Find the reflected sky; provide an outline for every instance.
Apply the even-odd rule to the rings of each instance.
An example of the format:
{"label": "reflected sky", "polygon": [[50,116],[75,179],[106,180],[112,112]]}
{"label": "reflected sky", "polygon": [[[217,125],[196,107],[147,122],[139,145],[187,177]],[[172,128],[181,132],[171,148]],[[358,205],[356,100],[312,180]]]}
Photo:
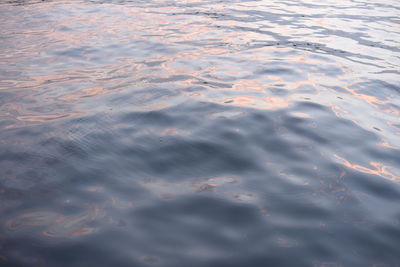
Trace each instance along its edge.
{"label": "reflected sky", "polygon": [[0,228],[0,266],[219,266],[398,266],[400,179],[400,46],[399,7],[397,1],[317,1],[313,0],[257,1],[171,1],[85,0],[63,1],[10,0],[0,3]]}

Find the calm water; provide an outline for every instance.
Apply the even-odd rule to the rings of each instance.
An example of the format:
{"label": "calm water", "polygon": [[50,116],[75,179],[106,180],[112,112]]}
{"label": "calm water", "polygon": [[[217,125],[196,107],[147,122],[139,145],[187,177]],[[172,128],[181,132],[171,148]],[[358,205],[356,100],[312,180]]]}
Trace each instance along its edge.
{"label": "calm water", "polygon": [[171,0],[104,1],[74,0],[70,1],[2,0],[0,9],[0,266],[97,266],[230,267],[308,266],[313,267],[400,266],[400,5],[398,0],[334,0],[217,1]]}

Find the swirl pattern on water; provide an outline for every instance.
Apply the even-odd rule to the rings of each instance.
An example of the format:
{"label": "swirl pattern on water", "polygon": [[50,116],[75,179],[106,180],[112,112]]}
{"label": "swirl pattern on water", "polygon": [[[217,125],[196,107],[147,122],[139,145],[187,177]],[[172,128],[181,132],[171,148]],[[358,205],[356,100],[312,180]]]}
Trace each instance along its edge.
{"label": "swirl pattern on water", "polygon": [[0,265],[9,266],[365,266],[399,266],[400,222],[400,120],[400,7],[397,1],[342,0],[338,1],[293,0],[279,1],[172,1],[82,0],[66,1],[12,0],[0,3],[0,169]]}

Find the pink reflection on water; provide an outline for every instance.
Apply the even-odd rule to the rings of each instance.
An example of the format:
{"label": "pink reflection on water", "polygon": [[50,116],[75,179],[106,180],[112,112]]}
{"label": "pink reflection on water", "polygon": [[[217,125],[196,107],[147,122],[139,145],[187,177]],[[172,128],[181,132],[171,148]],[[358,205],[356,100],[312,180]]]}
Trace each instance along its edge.
{"label": "pink reflection on water", "polygon": [[285,108],[289,106],[290,104],[290,98],[270,97],[261,98],[246,96],[239,96],[235,97],[229,97],[218,102],[220,103],[227,104],[236,106],[253,108],[264,109],[276,109]]}
{"label": "pink reflection on water", "polygon": [[369,162],[370,165],[374,167],[375,168],[369,168],[361,165],[355,164],[350,163],[349,161],[337,155],[333,155],[336,156],[334,157],[340,160],[344,166],[363,173],[375,175],[386,179],[398,182],[400,182],[400,178],[388,170],[392,168],[381,163],[373,161]]}

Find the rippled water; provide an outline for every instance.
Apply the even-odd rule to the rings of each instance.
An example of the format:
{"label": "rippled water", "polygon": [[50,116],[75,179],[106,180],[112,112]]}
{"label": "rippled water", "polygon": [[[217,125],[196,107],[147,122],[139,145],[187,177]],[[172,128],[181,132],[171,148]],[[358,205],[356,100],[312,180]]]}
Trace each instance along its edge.
{"label": "rippled water", "polygon": [[53,1],[13,0],[0,3],[0,266],[161,266],[165,267],[304,266],[400,266],[400,6],[397,0],[368,0],[196,1],[189,0],[111,1]]}

